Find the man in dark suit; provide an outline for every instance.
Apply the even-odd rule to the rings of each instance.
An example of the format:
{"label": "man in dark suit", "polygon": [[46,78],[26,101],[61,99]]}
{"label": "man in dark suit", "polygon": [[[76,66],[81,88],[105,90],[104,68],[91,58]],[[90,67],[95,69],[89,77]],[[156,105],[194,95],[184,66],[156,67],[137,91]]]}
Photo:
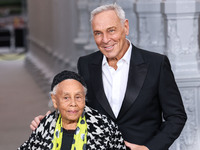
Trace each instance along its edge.
{"label": "man in dark suit", "polygon": [[[105,6],[102,6],[94,10],[91,14],[91,23],[95,41],[100,51],[90,54],[90,55],[79,58],[78,65],[79,74],[83,76],[88,86],[88,105],[98,110],[102,113],[105,114],[118,124],[124,138],[127,142],[139,145],[144,145],[151,150],[163,150],[167,149],[179,135],[186,121],[186,116],[179,91],[175,82],[173,74],[167,57],[162,55],[142,50],[137,48],[129,42],[126,38],[129,32],[129,27],[128,22],[123,15],[123,11],[116,5]],[[121,107],[115,107],[116,104]],[[122,97],[119,93],[122,92]],[[122,85],[126,82],[125,86]],[[137,146],[140,148],[146,148]]]}
{"label": "man in dark suit", "polygon": [[129,33],[129,26],[128,21],[125,17],[124,11],[116,4],[100,6],[91,12],[91,23],[95,41],[100,51],[79,58],[78,65],[79,74],[83,76],[86,82],[88,90],[87,99],[87,105],[106,115],[118,124],[127,146],[132,150],[167,150],[174,141],[180,134],[187,118],[179,91],[172,72],[168,58],[166,56],[143,50],[135,47],[126,37]]}

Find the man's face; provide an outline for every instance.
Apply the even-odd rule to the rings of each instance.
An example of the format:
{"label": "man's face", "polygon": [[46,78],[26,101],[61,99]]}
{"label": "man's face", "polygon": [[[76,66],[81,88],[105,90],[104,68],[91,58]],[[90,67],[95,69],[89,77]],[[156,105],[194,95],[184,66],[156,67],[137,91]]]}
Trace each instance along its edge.
{"label": "man's face", "polygon": [[75,80],[71,79],[67,79],[58,84],[55,95],[51,95],[52,97],[53,103],[55,108],[56,108],[60,111],[62,118],[63,122],[66,123],[77,122],[79,118],[83,112],[85,104],[85,94],[84,89],[81,83]]}
{"label": "man's face", "polygon": [[106,56],[108,60],[111,59],[115,58],[119,60],[120,59],[121,59],[127,50],[128,48],[128,42],[126,39],[126,35],[130,34],[129,33],[129,27],[128,20],[124,20],[126,21],[122,24],[119,18],[113,10],[106,10],[108,11],[104,11],[94,16],[92,23],[92,27],[95,41],[100,51]]}

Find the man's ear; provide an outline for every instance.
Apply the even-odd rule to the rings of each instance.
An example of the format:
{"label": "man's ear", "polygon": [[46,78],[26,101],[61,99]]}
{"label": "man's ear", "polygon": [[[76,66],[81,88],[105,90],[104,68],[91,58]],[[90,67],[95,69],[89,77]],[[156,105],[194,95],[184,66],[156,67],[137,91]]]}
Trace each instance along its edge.
{"label": "man's ear", "polygon": [[129,22],[127,18],[124,23],[125,31],[125,32],[128,37],[129,33]]}
{"label": "man's ear", "polygon": [[57,105],[56,96],[53,94],[51,94],[51,99],[53,103],[54,108],[57,109]]}

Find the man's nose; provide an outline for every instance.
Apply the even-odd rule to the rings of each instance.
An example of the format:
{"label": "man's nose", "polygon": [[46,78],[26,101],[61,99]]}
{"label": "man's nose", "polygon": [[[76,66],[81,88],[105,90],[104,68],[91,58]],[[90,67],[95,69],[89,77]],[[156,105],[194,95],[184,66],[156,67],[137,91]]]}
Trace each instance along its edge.
{"label": "man's nose", "polygon": [[103,37],[102,41],[105,43],[108,43],[110,39],[109,35],[108,34],[104,34]]}

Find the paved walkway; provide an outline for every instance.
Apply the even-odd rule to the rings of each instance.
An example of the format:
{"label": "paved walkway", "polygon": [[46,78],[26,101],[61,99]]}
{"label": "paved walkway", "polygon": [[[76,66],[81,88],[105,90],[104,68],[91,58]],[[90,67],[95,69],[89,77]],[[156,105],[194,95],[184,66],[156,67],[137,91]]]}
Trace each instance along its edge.
{"label": "paved walkway", "polygon": [[[10,55],[4,56],[0,55],[0,150],[14,150],[18,147],[26,140],[27,140],[31,133],[29,126],[30,123],[34,117],[40,114],[45,114],[49,110],[48,105],[48,99],[47,95],[42,92],[40,88],[35,82],[35,81],[32,77],[27,71],[24,67],[24,56],[20,56]],[[17,58],[17,61],[12,59]]]}

